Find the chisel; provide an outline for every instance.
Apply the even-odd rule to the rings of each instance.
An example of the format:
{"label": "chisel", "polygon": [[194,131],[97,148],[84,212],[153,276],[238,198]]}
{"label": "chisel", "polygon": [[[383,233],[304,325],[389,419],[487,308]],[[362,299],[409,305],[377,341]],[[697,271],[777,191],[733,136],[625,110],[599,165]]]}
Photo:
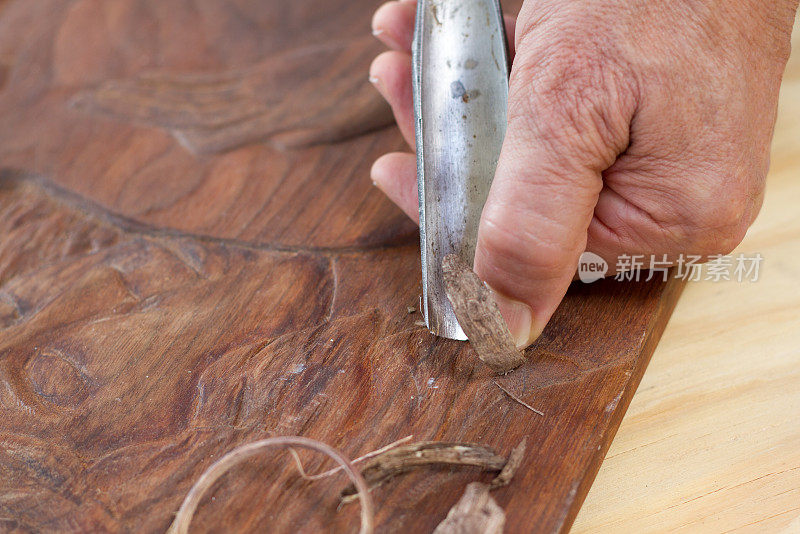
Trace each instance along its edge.
{"label": "chisel", "polygon": [[441,262],[448,254],[456,254],[469,264],[473,263],[480,217],[492,182],[505,133],[508,95],[509,62],[502,11],[498,0],[418,0],[413,50],[413,80],[423,295],[423,310],[427,328],[436,335],[453,339],[466,339],[445,293]]}

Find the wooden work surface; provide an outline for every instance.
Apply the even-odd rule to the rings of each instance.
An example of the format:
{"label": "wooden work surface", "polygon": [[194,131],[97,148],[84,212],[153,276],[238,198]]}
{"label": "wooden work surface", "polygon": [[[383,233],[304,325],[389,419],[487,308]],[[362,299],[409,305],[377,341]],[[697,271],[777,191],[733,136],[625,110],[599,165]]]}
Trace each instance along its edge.
{"label": "wooden work surface", "polygon": [[[381,49],[367,33],[375,0],[280,0],[0,0],[0,503],[0,531],[165,531],[190,486],[212,462],[237,445],[268,436],[295,434],[320,439],[353,458],[411,434],[417,439],[471,441],[491,446],[504,455],[526,435],[529,450],[512,484],[493,493],[507,514],[507,531],[565,531],[574,520],[683,287],[678,282],[576,284],[537,345],[528,352],[530,362],[502,381],[510,391],[545,414],[541,417],[505,395],[467,344],[434,338],[418,324],[419,262],[416,228],[369,183],[368,169],[378,154],[404,148],[384,103],[365,80],[369,60]],[[245,529],[354,531],[358,518],[357,503],[336,510],[343,479],[303,482],[284,452],[264,456],[225,476],[201,505],[192,525],[197,532]],[[374,490],[381,531],[430,531],[443,519],[468,482],[492,477],[472,469],[421,469]],[[711,328],[686,319],[684,328],[718,348],[734,323],[738,332],[758,328],[767,311],[749,322],[740,315],[717,316]],[[783,237],[760,242],[786,280],[793,265],[778,255]],[[724,375],[691,394],[718,399]],[[672,372],[673,381],[709,379],[689,367]],[[319,457],[301,453],[309,472],[329,465]],[[774,288],[775,303],[786,302],[790,291]],[[774,220],[775,233],[788,236],[790,225]],[[678,349],[672,351],[688,362],[704,361]],[[663,395],[685,391],[659,383]],[[782,336],[758,340],[759,351]],[[688,408],[680,400],[670,408],[681,414]],[[752,288],[766,311],[770,300]],[[777,211],[788,222],[797,211]],[[738,370],[715,364],[714,373]],[[727,295],[724,285],[707,290]]]}
{"label": "wooden work surface", "polygon": [[737,251],[748,254],[760,253],[764,256],[761,279],[757,283],[715,282],[690,283],[686,288],[576,522],[573,532],[800,532],[800,28],[795,28],[793,40],[794,50],[786,72],[772,154],[772,164],[763,211]]}

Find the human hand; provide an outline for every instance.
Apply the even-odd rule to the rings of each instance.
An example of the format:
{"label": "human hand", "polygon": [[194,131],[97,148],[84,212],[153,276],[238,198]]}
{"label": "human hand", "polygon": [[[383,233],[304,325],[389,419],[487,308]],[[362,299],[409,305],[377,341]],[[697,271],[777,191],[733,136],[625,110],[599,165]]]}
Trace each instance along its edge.
{"label": "human hand", "polygon": [[[520,347],[529,345],[539,336],[573,279],[581,252],[593,251],[613,266],[620,255],[708,255],[728,253],[738,245],[761,207],[781,79],[790,48],[790,35],[798,0],[739,0],[682,0],[671,2],[624,0],[526,0],[517,20],[505,18],[512,54],[507,131],[495,178],[481,218],[474,270],[494,291],[504,316]],[[385,3],[373,17],[373,33],[392,49],[375,58],[369,77],[392,107],[399,127],[409,145],[414,146],[410,53],[416,7],[414,0]],[[371,178],[411,219],[418,220],[415,155],[395,152],[375,161]]]}

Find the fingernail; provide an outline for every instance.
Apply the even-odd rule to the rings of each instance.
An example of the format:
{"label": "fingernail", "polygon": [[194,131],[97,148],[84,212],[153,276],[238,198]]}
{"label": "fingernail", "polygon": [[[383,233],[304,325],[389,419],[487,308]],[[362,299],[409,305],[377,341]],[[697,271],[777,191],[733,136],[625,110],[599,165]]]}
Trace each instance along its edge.
{"label": "fingernail", "polygon": [[517,347],[521,349],[525,348],[535,341],[541,333],[541,329],[534,326],[534,319],[531,308],[526,304],[493,291],[495,299]]}
{"label": "fingernail", "polygon": [[405,48],[392,33],[385,32],[387,30],[381,28],[381,29],[372,29],[372,35],[380,40],[385,43],[388,47],[392,49],[401,50]]}
{"label": "fingernail", "polygon": [[381,96],[385,99],[386,97],[384,93],[383,87],[379,78],[370,75],[369,79],[368,77],[370,83],[374,86]]}
{"label": "fingernail", "polygon": [[376,166],[377,160],[372,166],[370,170],[370,177],[373,185],[381,191],[383,192],[383,188],[381,186],[381,178],[380,174],[376,170]]}

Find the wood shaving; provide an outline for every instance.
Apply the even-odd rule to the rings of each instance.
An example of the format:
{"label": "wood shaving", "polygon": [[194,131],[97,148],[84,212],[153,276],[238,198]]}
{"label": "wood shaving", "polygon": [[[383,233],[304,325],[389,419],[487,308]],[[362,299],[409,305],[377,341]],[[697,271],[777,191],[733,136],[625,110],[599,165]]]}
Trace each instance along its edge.
{"label": "wood shaving", "polygon": [[479,278],[465,261],[456,255],[447,255],[442,263],[445,291],[453,307],[457,320],[481,360],[497,373],[505,374],[525,363],[526,359],[523,353],[517,349],[512,336],[489,289]]}
{"label": "wood shaving", "polygon": [[490,487],[482,483],[475,482],[468,484],[460,500],[451,508],[446,517],[434,530],[434,534],[502,534],[505,521],[505,514],[503,510],[494,500],[489,493]]}
{"label": "wood shaving", "polygon": [[512,450],[505,465],[501,471],[490,484],[490,489],[495,489],[509,484],[514,476],[523,459],[527,444],[527,438],[523,438],[519,444]]}
{"label": "wood shaving", "polygon": [[224,474],[236,465],[268,448],[303,447],[323,453],[335,460],[345,472],[351,480],[361,504],[361,526],[358,534],[371,534],[374,530],[374,508],[367,484],[361,475],[356,471],[351,462],[333,448],[322,442],[298,436],[282,436],[262,440],[240,446],[229,452],[209,467],[194,484],[185,498],[173,522],[169,528],[166,534],[187,534],[189,526],[199,503],[207,490]]}
{"label": "wood shaving", "polygon": [[450,509],[446,518],[434,529],[434,534],[502,534],[505,522],[505,514],[503,510],[490,495],[489,491],[509,484],[521,463],[526,449],[527,438],[523,438],[521,442],[512,450],[504,467],[495,479],[488,485],[476,482],[468,484],[460,500]]}
{"label": "wood shaving", "polygon": [[534,408],[515,395],[496,381],[493,381],[496,386],[513,400],[531,411],[541,416],[545,416],[543,412],[539,410]]}
{"label": "wood shaving", "polygon": [[[343,470],[343,466],[339,466],[318,474],[312,475],[307,474],[304,469],[298,454],[292,447],[289,450],[295,462],[297,468],[302,478],[311,481],[318,480],[332,475]],[[409,435],[381,448],[364,455],[351,461],[353,465],[383,453],[411,440],[413,436]]]}
{"label": "wood shaving", "polygon": [[[361,472],[370,489],[378,486],[398,475],[418,467],[436,465],[467,466],[476,466],[488,471],[501,471],[507,462],[505,458],[497,454],[491,449],[485,446],[467,443],[431,442],[418,442],[397,447],[376,456],[367,461]],[[355,487],[351,484],[342,491],[342,502],[348,502],[355,493]]]}

